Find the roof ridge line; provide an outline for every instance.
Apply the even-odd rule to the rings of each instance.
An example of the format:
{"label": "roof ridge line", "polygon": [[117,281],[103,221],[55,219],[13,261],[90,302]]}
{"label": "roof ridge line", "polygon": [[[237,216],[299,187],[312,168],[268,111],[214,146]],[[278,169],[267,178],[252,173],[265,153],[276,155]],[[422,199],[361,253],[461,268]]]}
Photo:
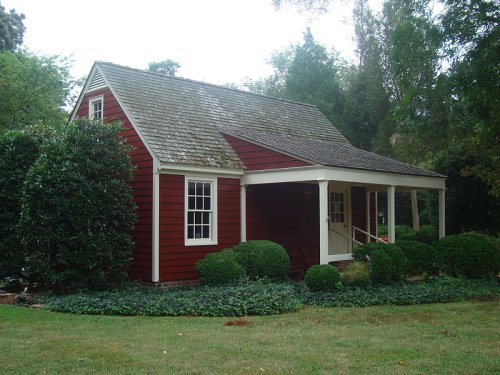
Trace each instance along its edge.
{"label": "roof ridge line", "polygon": [[312,104],[274,97],[272,96],[259,94],[244,90],[225,86],[219,85],[213,83],[182,77],[170,76],[159,73],[140,69],[114,63],[105,61],[98,60],[94,62],[99,65],[100,64],[110,65],[116,67],[135,71],[156,76],[195,84],[199,84],[209,86],[228,91],[231,91],[254,96],[262,98],[265,98],[287,103],[305,106],[315,108],[319,111],[318,107]]}

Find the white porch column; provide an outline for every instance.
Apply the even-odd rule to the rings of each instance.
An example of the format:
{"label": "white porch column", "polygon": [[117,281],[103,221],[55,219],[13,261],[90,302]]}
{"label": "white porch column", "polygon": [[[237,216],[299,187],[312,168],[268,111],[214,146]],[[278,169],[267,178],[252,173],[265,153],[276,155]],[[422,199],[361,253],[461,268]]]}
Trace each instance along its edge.
{"label": "white porch column", "polygon": [[[367,191],[366,194],[366,232],[371,233],[370,213],[370,191]],[[366,242],[369,243],[370,241],[370,236],[368,235],[366,235]]]}
{"label": "white porch column", "polygon": [[387,188],[388,220],[387,224],[388,228],[388,235],[389,243],[394,243],[395,241],[395,187],[396,186],[392,185]]}
{"label": "white porch column", "polygon": [[329,245],[328,237],[329,233],[328,232],[328,180],[318,180],[319,186],[319,215],[320,237],[320,264],[328,264],[328,243]]}
{"label": "white porch column", "polygon": [[439,211],[439,238],[441,238],[445,237],[445,189],[441,189],[440,188],[438,197]]}
{"label": "white porch column", "polygon": [[240,241],[242,242],[246,242],[246,226],[246,185],[242,184],[240,187]]}

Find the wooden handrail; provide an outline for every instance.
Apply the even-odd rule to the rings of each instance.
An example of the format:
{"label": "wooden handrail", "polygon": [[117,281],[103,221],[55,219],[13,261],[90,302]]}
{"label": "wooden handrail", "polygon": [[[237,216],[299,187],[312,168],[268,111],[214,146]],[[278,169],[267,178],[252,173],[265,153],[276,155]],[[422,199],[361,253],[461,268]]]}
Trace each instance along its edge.
{"label": "wooden handrail", "polygon": [[362,245],[363,243],[353,238],[349,237],[349,236],[337,231],[330,228],[329,227],[329,231],[333,232],[340,235],[345,238],[351,241],[352,242],[356,243],[358,245]]}
{"label": "wooden handrail", "polygon": [[387,242],[359,228],[355,226],[352,226],[353,232],[353,237],[354,235],[354,231],[358,231],[368,236],[373,239],[374,239],[379,242],[386,243],[388,243]]}

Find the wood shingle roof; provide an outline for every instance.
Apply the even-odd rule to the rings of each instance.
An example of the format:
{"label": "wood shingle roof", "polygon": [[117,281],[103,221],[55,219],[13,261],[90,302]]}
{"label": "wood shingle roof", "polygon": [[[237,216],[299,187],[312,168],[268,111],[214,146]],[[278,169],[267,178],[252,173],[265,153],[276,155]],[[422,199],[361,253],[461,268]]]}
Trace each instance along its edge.
{"label": "wood shingle roof", "polygon": [[224,138],[223,133],[233,135],[310,161],[314,164],[434,177],[444,177],[436,173],[356,148],[350,144],[316,107],[306,104],[277,99],[196,81],[166,76],[105,62],[95,62],[95,73],[102,76],[130,118],[161,163],[168,163],[238,169],[244,169],[244,165],[235,152]]}

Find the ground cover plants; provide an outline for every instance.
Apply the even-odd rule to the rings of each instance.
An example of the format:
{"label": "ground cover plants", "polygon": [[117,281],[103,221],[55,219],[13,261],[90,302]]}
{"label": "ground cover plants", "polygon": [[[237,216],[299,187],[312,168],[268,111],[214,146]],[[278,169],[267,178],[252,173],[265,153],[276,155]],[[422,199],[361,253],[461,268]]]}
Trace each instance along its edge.
{"label": "ground cover plants", "polygon": [[103,315],[112,315],[181,316],[227,316],[268,315],[294,312],[306,306],[337,307],[363,307],[377,305],[405,305],[465,301],[472,298],[480,298],[495,299],[500,293],[500,288],[496,281],[446,277],[440,277],[417,283],[400,282],[384,286],[368,286],[361,288],[353,286],[344,286],[337,290],[323,291],[311,291],[304,284],[288,282],[277,283],[267,280],[241,281],[223,286],[206,286],[172,289],[161,289],[132,284],[126,288],[109,291],[90,291],[64,295],[46,294],[28,303],[43,303],[47,310],[80,314]]}

